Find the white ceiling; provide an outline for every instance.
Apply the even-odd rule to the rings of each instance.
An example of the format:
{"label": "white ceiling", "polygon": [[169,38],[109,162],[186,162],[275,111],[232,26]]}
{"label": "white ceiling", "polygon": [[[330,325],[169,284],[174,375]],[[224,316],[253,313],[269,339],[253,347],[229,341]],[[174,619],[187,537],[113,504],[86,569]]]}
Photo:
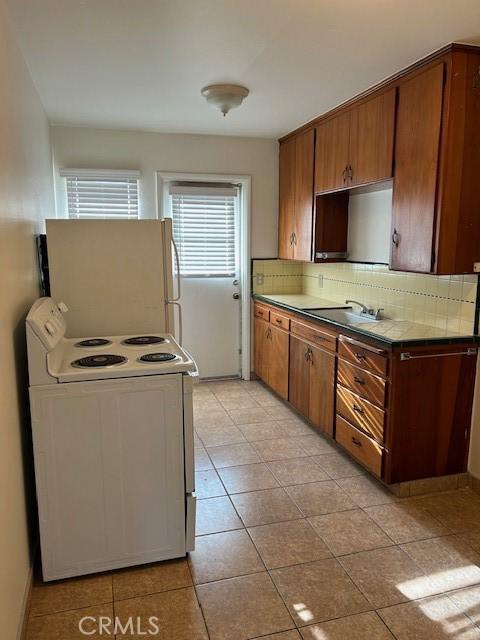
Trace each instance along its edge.
{"label": "white ceiling", "polygon": [[[52,123],[161,131],[278,137],[449,41],[480,42],[480,0],[6,0],[28,66]],[[243,105],[225,118],[208,106],[199,93],[203,85],[225,81],[245,84],[252,92]]]}

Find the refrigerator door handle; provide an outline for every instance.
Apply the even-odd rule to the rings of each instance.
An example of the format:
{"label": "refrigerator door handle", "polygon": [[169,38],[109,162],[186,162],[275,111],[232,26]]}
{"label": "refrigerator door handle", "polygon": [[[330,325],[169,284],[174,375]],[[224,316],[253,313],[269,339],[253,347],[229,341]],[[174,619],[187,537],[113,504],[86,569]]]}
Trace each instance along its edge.
{"label": "refrigerator door handle", "polygon": [[180,303],[175,300],[167,300],[166,303],[174,306],[178,308],[178,332],[179,330],[178,341],[180,345],[181,346],[182,346],[183,336],[183,329],[182,312],[182,308]]}
{"label": "refrigerator door handle", "polygon": [[179,254],[177,246],[172,236],[171,241],[174,251],[176,267],[177,277],[177,295],[170,300],[166,301],[169,303],[179,302],[181,295],[181,284],[180,269]]}

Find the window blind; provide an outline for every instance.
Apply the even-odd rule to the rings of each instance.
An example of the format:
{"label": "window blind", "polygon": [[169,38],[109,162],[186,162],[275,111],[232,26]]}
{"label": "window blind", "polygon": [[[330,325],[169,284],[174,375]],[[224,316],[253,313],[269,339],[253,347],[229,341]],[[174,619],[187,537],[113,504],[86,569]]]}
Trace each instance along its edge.
{"label": "window blind", "polygon": [[118,172],[75,172],[71,170],[64,170],[62,173],[66,179],[68,214],[69,218],[80,219],[112,218],[131,219],[138,218],[139,212],[138,183],[138,176],[137,172],[122,173]]}
{"label": "window blind", "polygon": [[170,190],[171,198],[174,237],[179,251],[180,271],[183,276],[211,276],[224,277],[236,275],[236,200],[237,190],[233,188],[212,188],[178,187],[172,186]]}

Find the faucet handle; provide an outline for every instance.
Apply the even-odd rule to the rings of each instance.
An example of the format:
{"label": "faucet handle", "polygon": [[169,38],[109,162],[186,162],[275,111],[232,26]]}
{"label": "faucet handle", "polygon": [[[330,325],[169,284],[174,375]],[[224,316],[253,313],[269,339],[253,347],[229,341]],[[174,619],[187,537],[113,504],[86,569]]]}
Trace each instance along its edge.
{"label": "faucet handle", "polygon": [[375,314],[375,318],[376,320],[380,320],[382,317],[382,313],[380,312],[384,311],[384,308],[379,308]]}

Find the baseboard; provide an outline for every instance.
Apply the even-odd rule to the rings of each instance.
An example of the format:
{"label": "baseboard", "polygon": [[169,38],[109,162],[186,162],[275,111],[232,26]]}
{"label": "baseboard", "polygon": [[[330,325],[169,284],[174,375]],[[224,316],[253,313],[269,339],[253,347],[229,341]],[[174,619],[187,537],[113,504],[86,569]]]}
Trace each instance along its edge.
{"label": "baseboard", "polygon": [[19,623],[17,633],[16,640],[23,640],[26,638],[26,634],[29,610],[30,610],[30,604],[33,584],[34,566],[34,561],[33,561],[29,571],[26,583],[25,588],[21,611]]}

